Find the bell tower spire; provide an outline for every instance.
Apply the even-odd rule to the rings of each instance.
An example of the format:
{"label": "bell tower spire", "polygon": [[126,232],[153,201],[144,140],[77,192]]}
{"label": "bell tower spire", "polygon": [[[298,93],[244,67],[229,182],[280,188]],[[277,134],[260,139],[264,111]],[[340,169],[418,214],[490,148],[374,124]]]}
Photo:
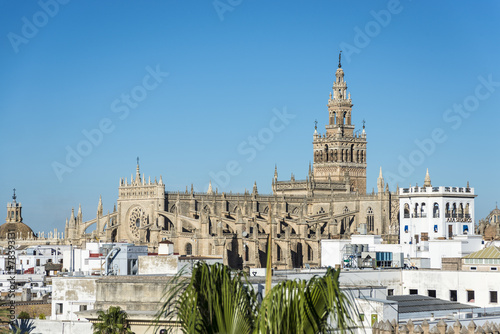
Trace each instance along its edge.
{"label": "bell tower spire", "polygon": [[330,179],[334,182],[341,182],[345,183],[344,176],[348,172],[350,179],[350,188],[363,194],[366,193],[366,133],[363,126],[363,132],[359,131],[355,132],[355,126],[352,122],[352,108],[353,106],[350,94],[347,90],[347,84],[344,78],[344,72],[341,62],[341,53],[339,53],[339,58],[338,67],[335,73],[335,80],[332,87],[333,95],[331,92],[327,105],[329,118],[326,127],[326,135],[316,134],[313,137],[314,156],[313,175],[317,182],[326,181]]}

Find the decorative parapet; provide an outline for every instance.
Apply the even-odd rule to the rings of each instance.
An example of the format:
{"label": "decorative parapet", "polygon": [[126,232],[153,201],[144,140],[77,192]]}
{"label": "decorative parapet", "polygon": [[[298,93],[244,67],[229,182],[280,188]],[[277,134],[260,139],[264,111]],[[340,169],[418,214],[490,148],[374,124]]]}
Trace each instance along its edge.
{"label": "decorative parapet", "polygon": [[385,321],[375,322],[372,328],[372,333],[375,334],[484,334],[499,334],[500,328],[500,324],[485,322],[482,326],[477,326],[472,320],[468,324],[462,323],[457,319],[453,325],[446,324],[445,321],[441,320],[435,325],[431,327],[425,319],[421,324],[415,324],[410,320],[405,324],[399,324],[399,326],[395,326],[394,320],[392,324],[387,320]]}
{"label": "decorative parapet", "polygon": [[432,194],[437,195],[441,194],[448,195],[452,194],[467,195],[474,195],[474,188],[464,187],[449,187],[442,186],[438,187],[421,187],[399,188],[399,194],[405,196],[403,195],[407,195],[413,194],[411,195],[424,194]]}

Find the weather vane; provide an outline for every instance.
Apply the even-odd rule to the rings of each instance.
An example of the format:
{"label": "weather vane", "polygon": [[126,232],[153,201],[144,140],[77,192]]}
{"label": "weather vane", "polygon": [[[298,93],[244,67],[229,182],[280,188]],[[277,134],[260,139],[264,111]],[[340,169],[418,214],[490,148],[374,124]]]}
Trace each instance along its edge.
{"label": "weather vane", "polygon": [[340,50],[339,55],[339,62],[338,67],[341,68],[341,54],[342,50]]}
{"label": "weather vane", "polygon": [[139,165],[139,157],[137,157],[137,165]]}
{"label": "weather vane", "polygon": [[365,120],[363,118],[363,129],[365,129]]}
{"label": "weather vane", "polygon": [[316,119],[315,121],[315,130],[317,130],[317,123],[318,123]]}
{"label": "weather vane", "polygon": [[12,197],[15,203],[16,199],[17,198],[15,193],[16,189],[14,187],[13,192],[13,196]]}

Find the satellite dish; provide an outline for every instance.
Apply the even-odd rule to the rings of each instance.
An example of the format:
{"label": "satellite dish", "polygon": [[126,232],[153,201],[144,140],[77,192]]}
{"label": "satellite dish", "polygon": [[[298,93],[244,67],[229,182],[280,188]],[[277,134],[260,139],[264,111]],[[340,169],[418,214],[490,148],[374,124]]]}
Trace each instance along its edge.
{"label": "satellite dish", "polygon": [[243,237],[247,237],[248,235],[249,234],[245,231],[242,232]]}

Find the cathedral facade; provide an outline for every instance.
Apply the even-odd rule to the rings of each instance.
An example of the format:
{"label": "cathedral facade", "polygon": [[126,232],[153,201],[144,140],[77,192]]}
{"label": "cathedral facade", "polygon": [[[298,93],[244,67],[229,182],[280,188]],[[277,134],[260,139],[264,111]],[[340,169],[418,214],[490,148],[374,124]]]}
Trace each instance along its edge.
{"label": "cathedral facade", "polygon": [[[381,172],[377,183],[378,193],[366,194],[367,143],[365,128],[357,132],[351,121],[353,105],[344,80],[344,73],[339,61],[332,93],[327,103],[328,117],[325,134],[320,134],[316,127],[313,136],[313,163],[305,180],[280,180],[276,168],[272,182],[273,194],[260,194],[255,183],[251,192],[239,194],[219,192],[210,186],[206,193],[194,192],[192,187],[184,192],[166,192],[162,178],[152,180],[141,174],[138,161],[135,173],[130,179],[120,179],[118,201],[112,213],[103,214],[101,198],[98,203],[96,218],[89,221],[82,221],[81,207],[76,215],[73,210],[66,223],[65,232],[66,242],[76,245],[88,240],[99,240],[105,242],[131,242],[137,245],[148,245],[150,252],[157,252],[159,242],[166,240],[173,242],[175,252],[181,255],[222,255],[225,263],[235,268],[253,268],[266,266],[269,237],[271,234],[272,254],[272,267],[280,269],[300,268],[305,266],[316,267],[320,265],[321,239],[348,238],[351,234],[362,233],[382,235],[386,242],[397,243],[399,236],[399,201],[397,193],[390,193]],[[95,223],[96,229],[90,234],[85,233],[86,229]]]}

